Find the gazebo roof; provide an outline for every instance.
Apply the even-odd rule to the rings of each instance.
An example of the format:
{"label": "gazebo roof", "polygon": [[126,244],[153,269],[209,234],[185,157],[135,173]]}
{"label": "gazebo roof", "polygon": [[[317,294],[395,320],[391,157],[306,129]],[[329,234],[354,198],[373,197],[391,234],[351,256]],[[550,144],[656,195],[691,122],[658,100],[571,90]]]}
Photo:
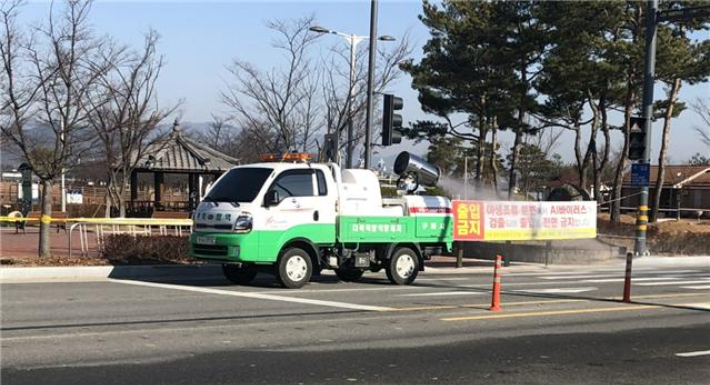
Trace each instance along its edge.
{"label": "gazebo roof", "polygon": [[181,132],[177,120],[173,126],[172,132],[168,137],[149,146],[139,160],[136,171],[144,171],[157,172],[155,171],[190,173],[206,173],[223,172],[239,164],[239,160],[215,150],[186,136]]}

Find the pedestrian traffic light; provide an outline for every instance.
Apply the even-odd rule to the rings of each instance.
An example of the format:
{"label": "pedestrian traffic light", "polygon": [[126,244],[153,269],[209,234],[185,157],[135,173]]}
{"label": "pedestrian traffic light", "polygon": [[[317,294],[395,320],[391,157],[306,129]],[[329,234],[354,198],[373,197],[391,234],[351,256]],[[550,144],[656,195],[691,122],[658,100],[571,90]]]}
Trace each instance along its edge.
{"label": "pedestrian traffic light", "polygon": [[323,156],[322,157],[324,161],[331,162],[338,162],[338,138],[337,133],[329,133],[325,134],[322,151]]}
{"label": "pedestrian traffic light", "polygon": [[632,117],[630,121],[629,144],[628,160],[644,160],[644,154],[646,147],[646,142],[645,119],[638,117]]}
{"label": "pedestrian traffic light", "polygon": [[385,94],[384,97],[383,118],[382,135],[382,145],[387,146],[401,143],[402,137],[401,129],[403,120],[401,114],[395,114],[394,111],[403,109],[403,99],[390,94]]}

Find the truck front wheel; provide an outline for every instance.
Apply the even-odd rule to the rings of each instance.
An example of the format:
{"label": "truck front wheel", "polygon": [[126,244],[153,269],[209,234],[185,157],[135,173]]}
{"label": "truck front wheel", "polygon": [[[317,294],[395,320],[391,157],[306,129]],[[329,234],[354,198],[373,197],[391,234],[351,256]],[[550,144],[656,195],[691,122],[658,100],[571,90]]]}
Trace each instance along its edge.
{"label": "truck front wheel", "polygon": [[389,280],[393,283],[399,285],[407,285],[412,283],[417,277],[419,270],[419,260],[415,252],[411,249],[407,247],[400,247],[395,250],[390,259],[386,269],[386,273]]}
{"label": "truck front wheel", "polygon": [[282,286],[286,288],[297,289],[302,287],[310,281],[313,270],[311,259],[307,252],[299,248],[289,248],[283,251],[277,265],[276,274],[277,279]]}
{"label": "truck front wheel", "polygon": [[222,267],[223,273],[226,278],[233,283],[238,284],[248,284],[254,279],[257,274],[257,270],[253,267],[244,265],[240,266],[232,264],[223,264]]}

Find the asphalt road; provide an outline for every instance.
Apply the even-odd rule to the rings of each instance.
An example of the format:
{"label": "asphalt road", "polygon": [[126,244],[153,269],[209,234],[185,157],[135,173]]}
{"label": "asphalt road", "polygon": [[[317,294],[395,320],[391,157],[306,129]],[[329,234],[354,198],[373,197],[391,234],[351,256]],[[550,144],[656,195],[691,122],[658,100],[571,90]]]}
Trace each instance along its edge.
{"label": "asphalt road", "polygon": [[448,270],[427,271],[413,286],[390,286],[382,274],[368,275],[359,283],[340,283],[332,276],[322,276],[302,290],[279,289],[271,276],[259,276],[251,286],[234,286],[217,277],[148,281],[110,280],[82,282],[34,282],[2,284],[1,358],[3,384],[69,383],[402,383],[674,383],[707,384],[710,378],[710,259],[674,264],[643,260],[636,262],[632,304],[621,303],[623,265],[545,268],[528,264],[506,268],[503,278],[502,312],[489,312],[491,269],[487,266],[454,273]]}

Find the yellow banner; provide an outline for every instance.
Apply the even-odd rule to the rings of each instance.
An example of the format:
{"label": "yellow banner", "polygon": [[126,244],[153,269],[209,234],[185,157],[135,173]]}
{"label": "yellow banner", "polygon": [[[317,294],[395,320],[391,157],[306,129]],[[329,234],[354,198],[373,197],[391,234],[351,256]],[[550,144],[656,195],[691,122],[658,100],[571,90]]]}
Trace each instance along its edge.
{"label": "yellow banner", "polygon": [[454,240],[461,241],[506,241],[578,239],[595,238],[597,234],[596,217],[596,202],[539,202],[517,201],[475,201],[453,200],[454,224]]}

